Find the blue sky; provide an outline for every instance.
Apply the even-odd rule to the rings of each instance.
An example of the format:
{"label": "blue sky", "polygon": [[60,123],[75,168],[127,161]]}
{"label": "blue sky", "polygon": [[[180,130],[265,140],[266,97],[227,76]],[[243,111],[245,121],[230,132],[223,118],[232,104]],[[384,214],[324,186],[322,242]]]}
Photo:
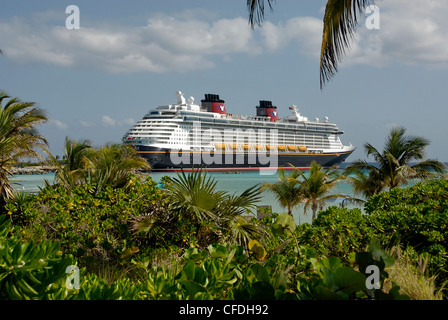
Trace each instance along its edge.
{"label": "blue sky", "polygon": [[[309,118],[327,116],[345,132],[342,138],[344,144],[352,143],[358,148],[348,161],[366,157],[362,145],[367,141],[381,149],[391,126],[404,125],[410,135],[424,136],[431,141],[426,156],[448,162],[447,133],[447,112],[448,90],[446,76],[448,61],[448,3],[444,0],[379,0],[380,29],[368,30],[362,18],[355,38],[336,76],[321,91],[319,85],[319,56],[325,0],[276,0],[273,13],[268,11],[262,28],[250,29],[245,0],[218,1],[214,0],[121,1],[101,0],[41,1],[5,0],[0,3],[0,47],[4,53],[0,58],[0,89],[25,101],[34,101],[47,111],[50,121],[40,127],[41,133],[48,139],[52,153],[61,156],[64,138],[89,139],[96,145],[119,141],[128,128],[152,107],[177,102],[175,92],[179,90],[199,101],[205,93],[219,94],[226,102],[227,110],[234,114],[253,115],[259,100],[270,100],[277,106],[281,117],[289,115],[288,106],[297,104],[301,113]],[[67,5],[77,5],[80,10],[80,30],[70,30],[65,27]]]}

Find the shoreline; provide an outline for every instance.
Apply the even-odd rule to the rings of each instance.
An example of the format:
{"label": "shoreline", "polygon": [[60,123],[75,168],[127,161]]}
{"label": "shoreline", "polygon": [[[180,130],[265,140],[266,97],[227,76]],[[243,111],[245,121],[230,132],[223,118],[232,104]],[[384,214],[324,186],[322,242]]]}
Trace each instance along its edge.
{"label": "shoreline", "polygon": [[25,175],[44,174],[51,173],[56,171],[58,169],[54,166],[29,166],[27,167],[13,167],[11,170],[11,174],[16,175]]}

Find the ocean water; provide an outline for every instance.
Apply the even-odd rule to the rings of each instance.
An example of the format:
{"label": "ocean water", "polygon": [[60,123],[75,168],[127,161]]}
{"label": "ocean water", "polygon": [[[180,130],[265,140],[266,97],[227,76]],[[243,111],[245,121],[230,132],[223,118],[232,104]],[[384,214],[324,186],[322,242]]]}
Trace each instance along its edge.
{"label": "ocean water", "polygon": [[[251,172],[230,173],[220,172],[209,172],[207,173],[217,181],[217,189],[225,191],[231,194],[240,194],[247,189],[255,185],[265,183],[274,183],[278,181],[278,173],[269,175],[261,174],[257,171]],[[54,179],[54,173],[31,175],[16,175],[13,179],[15,189],[30,192],[38,192],[40,188],[44,186],[44,179],[52,183]],[[263,191],[261,199],[257,205],[260,206],[271,206],[272,212],[282,213],[288,210],[279,205],[272,193],[268,191]],[[296,223],[310,223],[312,213],[309,207],[308,213],[304,215],[304,204],[299,204],[292,213]],[[342,180],[331,193],[336,194],[341,194],[354,196],[352,185]],[[177,172],[152,172],[148,174],[158,183],[163,176],[177,177]],[[341,200],[337,199],[327,203],[326,207],[333,205],[340,206]],[[347,204],[346,207],[350,208],[357,207],[363,208],[353,204]],[[256,209],[251,213],[256,217]]]}

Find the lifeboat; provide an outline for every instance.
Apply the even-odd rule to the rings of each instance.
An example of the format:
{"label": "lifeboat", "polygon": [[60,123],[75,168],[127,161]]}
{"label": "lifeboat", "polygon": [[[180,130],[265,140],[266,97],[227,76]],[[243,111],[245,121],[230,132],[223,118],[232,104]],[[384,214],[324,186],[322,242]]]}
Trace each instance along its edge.
{"label": "lifeboat", "polygon": [[286,150],[286,147],[284,146],[278,146],[278,150],[282,151]]}
{"label": "lifeboat", "polygon": [[289,151],[296,151],[296,146],[290,145],[288,145],[287,148]]}
{"label": "lifeboat", "polygon": [[237,149],[238,148],[238,144],[233,144],[232,147],[233,149]]}
{"label": "lifeboat", "polygon": [[255,146],[256,150],[263,150],[264,146],[262,145],[257,145]]}
{"label": "lifeboat", "polygon": [[298,146],[297,149],[298,147],[298,151],[300,151],[304,152],[308,149],[304,146]]}
{"label": "lifeboat", "polygon": [[226,150],[225,149],[225,144],[221,143],[215,143],[215,147],[218,149]]}
{"label": "lifeboat", "polygon": [[246,144],[244,145],[243,146],[244,150],[246,150],[250,149],[251,146]]}
{"label": "lifeboat", "polygon": [[276,147],[272,145],[267,145],[266,148],[268,150],[275,150]]}

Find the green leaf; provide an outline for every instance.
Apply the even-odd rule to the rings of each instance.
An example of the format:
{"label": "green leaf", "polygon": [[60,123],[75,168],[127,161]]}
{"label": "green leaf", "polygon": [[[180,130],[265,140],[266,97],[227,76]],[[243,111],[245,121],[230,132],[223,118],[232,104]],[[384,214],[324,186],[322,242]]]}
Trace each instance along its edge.
{"label": "green leaf", "polygon": [[262,261],[265,259],[266,255],[266,251],[262,245],[256,240],[251,240],[248,245],[249,249],[257,260]]}
{"label": "green leaf", "polygon": [[194,280],[195,276],[195,268],[196,270],[195,262],[191,260],[190,260],[184,265],[183,269],[183,273],[185,276],[187,280]]}
{"label": "green leaf", "polygon": [[274,288],[277,290],[285,291],[287,288],[287,279],[285,273],[282,271],[280,271],[273,280],[272,283]]}
{"label": "green leaf", "polygon": [[320,270],[321,276],[322,274],[323,283],[326,287],[332,290],[336,289],[335,286],[335,281],[333,272],[330,269],[326,267],[322,267]]}
{"label": "green leaf", "polygon": [[212,258],[219,258],[226,257],[228,253],[227,254],[227,250],[225,246],[218,244],[213,244],[208,246],[208,250]]}
{"label": "green leaf", "polygon": [[342,291],[349,294],[366,289],[366,284],[365,286],[366,279],[365,275],[349,267],[341,267],[336,270],[334,274],[335,285]]}
{"label": "green leaf", "polygon": [[339,258],[335,257],[328,257],[330,258],[325,258],[318,262],[316,266],[317,266],[318,269],[323,268],[327,268],[333,272],[334,272],[339,268],[343,266],[342,263]]}
{"label": "green leaf", "polygon": [[396,261],[390,256],[383,251],[380,246],[380,241],[377,239],[372,239],[370,242],[369,246],[369,250],[372,254],[373,258],[378,261],[383,260],[385,264],[385,267],[389,267],[393,265]]}
{"label": "green leaf", "polygon": [[197,293],[202,292],[206,292],[206,290],[204,287],[197,283],[193,281],[181,281],[180,283],[185,291],[187,292],[189,298],[192,299],[194,298]]}
{"label": "green leaf", "polygon": [[269,282],[270,280],[269,274],[265,267],[261,265],[258,262],[251,267],[251,269],[254,273],[257,280],[260,281]]}
{"label": "green leaf", "polygon": [[313,290],[314,299],[315,298],[318,300],[341,300],[344,298],[340,295],[339,295],[328,288],[321,285],[317,285]]}
{"label": "green leaf", "polygon": [[359,271],[363,273],[365,273],[366,269],[369,265],[373,265],[376,263],[375,262],[371,253],[369,252],[357,252],[355,256],[355,260],[359,267]]}
{"label": "green leaf", "polygon": [[283,228],[288,230],[293,233],[296,228],[296,224],[292,216],[287,213],[281,213],[277,219],[277,223],[283,227]]}

